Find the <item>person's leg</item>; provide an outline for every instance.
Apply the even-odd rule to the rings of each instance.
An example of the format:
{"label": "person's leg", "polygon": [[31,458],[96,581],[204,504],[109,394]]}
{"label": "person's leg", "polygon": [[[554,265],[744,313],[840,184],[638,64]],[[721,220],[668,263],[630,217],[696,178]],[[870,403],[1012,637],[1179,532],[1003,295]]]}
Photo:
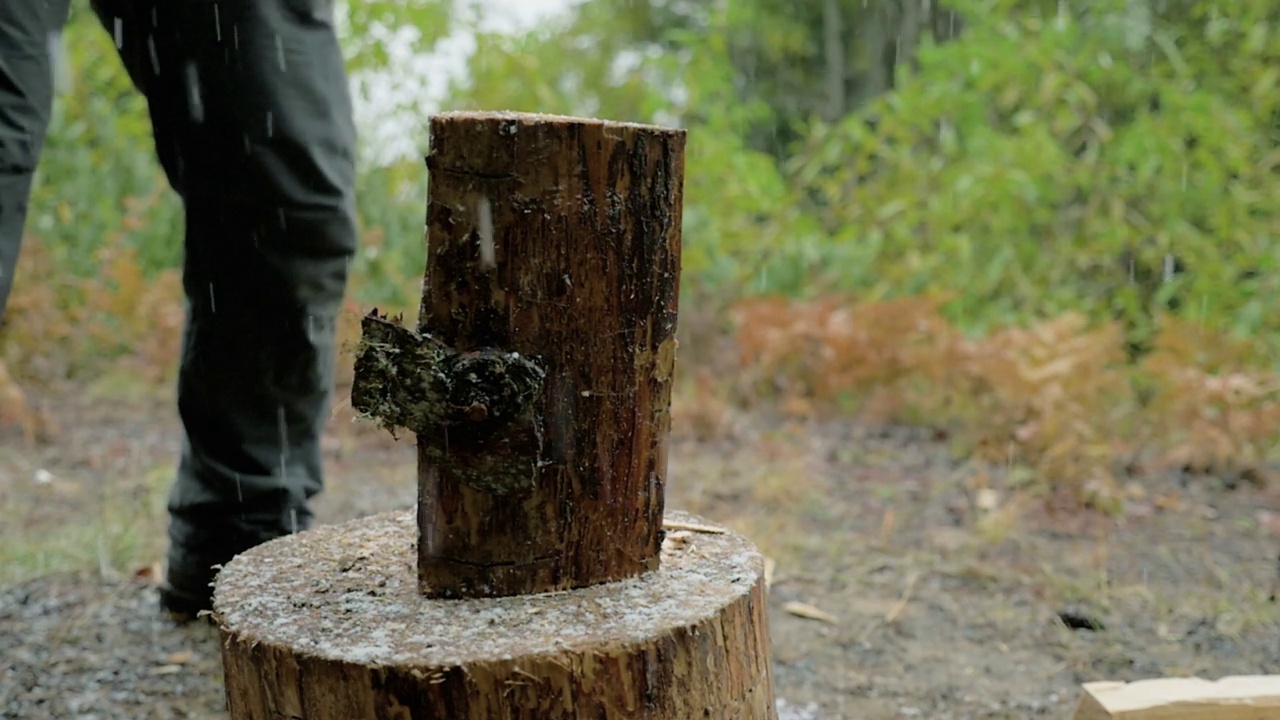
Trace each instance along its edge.
{"label": "person's leg", "polygon": [[266,540],[307,527],[312,519],[307,500],[322,489],[320,440],[331,392],[336,322],[356,241],[354,194],[355,129],[346,76],[328,0],[100,0],[97,7],[108,30],[124,35],[122,54],[149,101],[158,151],[170,179],[183,198],[186,214],[184,281],[189,313],[179,373],[179,409],[186,435],[177,477],[170,496],[169,606],[186,597],[195,607],[207,603],[214,565]]}
{"label": "person's leg", "polygon": [[4,318],[4,311],[11,288],[21,245],[32,181],[49,121],[52,103],[52,37],[59,33],[66,19],[69,0],[0,0],[0,324]]}

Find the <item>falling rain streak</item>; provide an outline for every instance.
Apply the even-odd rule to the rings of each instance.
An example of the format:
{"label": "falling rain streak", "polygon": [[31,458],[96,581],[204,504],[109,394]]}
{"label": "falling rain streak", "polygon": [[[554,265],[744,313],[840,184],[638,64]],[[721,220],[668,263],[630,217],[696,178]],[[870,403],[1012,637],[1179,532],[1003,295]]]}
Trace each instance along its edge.
{"label": "falling rain streak", "polygon": [[113,34],[116,47],[118,50],[123,49],[123,22],[121,17],[114,17],[114,30]]}
{"label": "falling rain streak", "polygon": [[277,405],[278,430],[280,439],[281,452],[282,472],[284,463],[288,456],[288,431],[286,419],[286,414],[283,405]]}
{"label": "falling rain streak", "polygon": [[189,109],[192,120],[196,123],[204,122],[204,110],[202,100],[198,69],[195,63],[190,62],[185,66]]}
{"label": "falling rain streak", "polygon": [[158,77],[160,74],[160,66],[158,54],[155,44],[154,36],[149,35],[147,41],[149,52],[154,74]]}
{"label": "falling rain streak", "polygon": [[280,34],[275,34],[275,43],[277,54],[278,63],[281,71],[286,71],[286,65],[285,54],[282,40]]}
{"label": "falling rain streak", "polygon": [[[287,484],[288,480],[288,465],[289,455],[288,432],[285,409],[282,405],[277,405],[278,429],[280,441],[279,464],[280,481]],[[291,518],[294,525],[294,532],[296,532],[296,511],[290,508]]]}

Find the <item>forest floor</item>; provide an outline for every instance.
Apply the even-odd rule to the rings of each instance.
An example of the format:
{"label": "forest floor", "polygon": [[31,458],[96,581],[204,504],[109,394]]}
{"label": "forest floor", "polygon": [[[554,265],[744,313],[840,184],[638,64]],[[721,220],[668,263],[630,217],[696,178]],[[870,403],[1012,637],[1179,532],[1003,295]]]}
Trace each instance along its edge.
{"label": "forest floor", "polygon": [[[1016,492],[1018,478],[954,458],[945,439],[924,430],[866,426],[850,420],[800,421],[724,409],[711,416],[691,402],[678,402],[670,453],[668,506],[711,518],[747,535],[775,562],[769,610],[777,691],[784,719],[803,720],[1069,718],[1083,681],[1161,676],[1280,673],[1280,486],[1231,486],[1211,478],[1153,475],[1132,481],[1123,518],[1052,509],[1041,498]],[[50,441],[31,448],[18,433],[0,434],[0,708],[0,718],[225,718],[216,636],[207,624],[173,627],[156,612],[153,583],[163,549],[164,497],[178,440],[172,398],[118,387],[75,388],[41,400],[55,430]],[[415,457],[410,441],[394,442],[337,408],[326,446],[330,486],[317,505],[321,522],[337,522],[414,503]],[[805,603],[832,616],[820,621],[792,614],[789,603]]]}

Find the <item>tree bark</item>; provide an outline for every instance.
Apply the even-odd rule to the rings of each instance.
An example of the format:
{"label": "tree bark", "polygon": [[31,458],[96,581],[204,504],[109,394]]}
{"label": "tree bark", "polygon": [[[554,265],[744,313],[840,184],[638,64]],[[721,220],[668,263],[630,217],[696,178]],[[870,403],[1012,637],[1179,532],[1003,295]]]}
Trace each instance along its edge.
{"label": "tree bark", "polygon": [[504,113],[448,113],[432,118],[427,222],[428,264],[417,332],[398,327],[376,314],[367,319],[352,402],[362,410],[417,433],[419,456],[419,577],[422,593],[432,597],[498,596],[562,590],[631,577],[658,566],[678,297],[685,131],[572,118]]}
{"label": "tree bark", "polygon": [[[458,600],[425,599],[419,594],[414,571],[413,514],[405,510],[314,529],[261,545],[233,559],[219,576],[213,610],[220,630],[229,711],[232,720],[409,720],[776,720],[768,637],[762,555],[745,539],[730,532],[684,532],[664,544],[662,569],[636,578],[555,594]],[[675,513],[671,519],[684,526],[709,526],[708,520]]]}

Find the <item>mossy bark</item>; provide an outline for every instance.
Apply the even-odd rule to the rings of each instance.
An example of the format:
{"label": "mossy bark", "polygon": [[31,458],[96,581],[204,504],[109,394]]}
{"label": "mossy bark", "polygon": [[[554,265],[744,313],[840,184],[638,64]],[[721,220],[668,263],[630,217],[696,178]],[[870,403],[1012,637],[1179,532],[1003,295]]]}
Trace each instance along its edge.
{"label": "mossy bark", "polygon": [[[562,117],[504,113],[449,113],[432,117],[427,224],[428,262],[418,329],[414,333],[375,316],[367,318],[353,403],[385,423],[417,432],[419,456],[419,575],[423,594],[435,597],[496,596],[561,590],[630,577],[658,567],[679,283],[685,133],[681,130]],[[468,357],[480,371],[463,396],[448,393],[445,368],[462,362]]]}
{"label": "mossy bark", "polygon": [[[426,335],[420,335],[400,325],[398,321],[379,315],[376,309],[362,320],[362,338],[358,348],[352,392],[352,405],[394,433],[397,429],[446,437],[451,427],[457,433],[487,443],[485,451],[465,459],[472,461],[455,467],[455,478],[471,487],[498,496],[530,490],[540,447],[540,437],[536,431],[531,404],[541,390],[545,373],[537,363],[514,352],[486,349],[461,353]],[[447,444],[432,454],[441,461],[447,461]]]}

